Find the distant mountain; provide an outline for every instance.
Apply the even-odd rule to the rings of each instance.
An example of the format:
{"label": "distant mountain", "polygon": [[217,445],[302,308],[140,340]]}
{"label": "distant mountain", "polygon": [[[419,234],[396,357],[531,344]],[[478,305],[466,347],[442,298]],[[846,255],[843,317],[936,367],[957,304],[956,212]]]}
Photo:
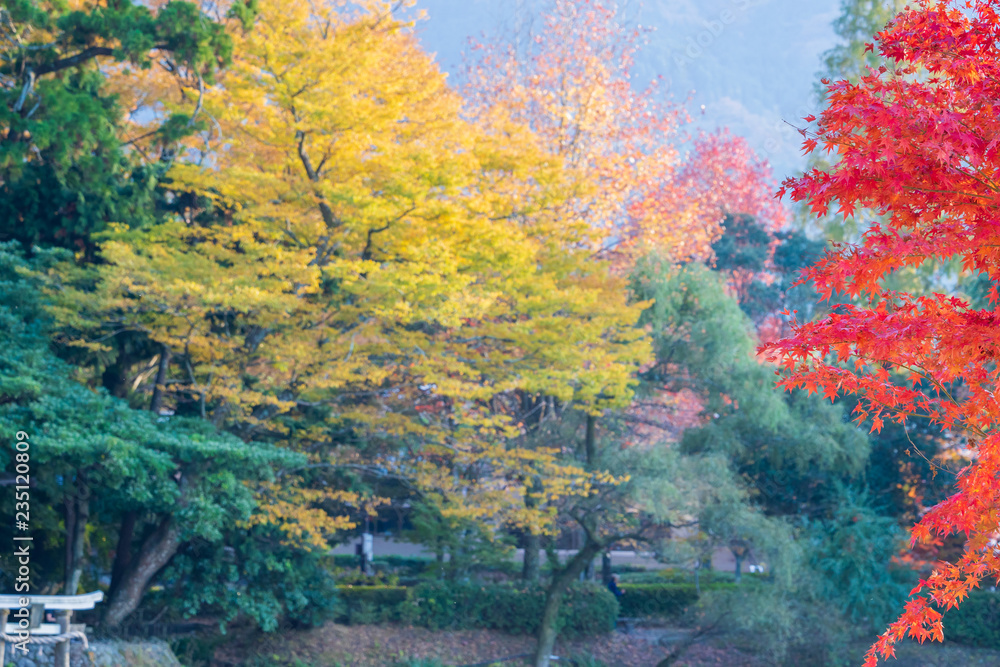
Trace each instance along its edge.
{"label": "distant mountain", "polygon": [[[637,60],[634,81],[640,87],[659,75],[675,100],[682,102],[694,91],[688,107],[697,125],[710,129],[723,125],[746,137],[759,154],[768,158],[779,178],[802,170],[801,136],[785,122],[798,123],[801,117],[816,111],[813,89],[822,53],[835,44],[831,23],[838,14],[838,0],[691,0],[648,0],[644,3],[626,2],[628,21],[655,29]],[[418,0],[417,9],[425,10],[429,19],[417,25],[418,36],[427,49],[435,53],[444,70],[458,75],[469,37],[500,30],[511,35],[530,21],[537,0]]]}

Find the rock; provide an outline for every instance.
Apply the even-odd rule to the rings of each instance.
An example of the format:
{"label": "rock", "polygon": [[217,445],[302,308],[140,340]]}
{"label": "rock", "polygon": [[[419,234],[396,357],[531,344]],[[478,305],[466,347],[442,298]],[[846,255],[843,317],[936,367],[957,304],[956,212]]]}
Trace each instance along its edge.
{"label": "rock", "polygon": [[[71,648],[71,667],[183,667],[166,642],[159,639],[140,641],[124,641],[108,640],[90,641],[88,651],[84,651],[81,643],[73,642]],[[53,646],[34,645],[26,656],[21,653],[12,653],[13,646],[8,644],[6,648],[5,659],[18,667],[47,667],[53,664]]]}
{"label": "rock", "polygon": [[119,665],[128,665],[132,667],[181,667],[180,663],[166,642],[158,639],[153,639],[140,642],[112,641],[93,642],[90,647],[94,657],[94,667],[115,667]]}

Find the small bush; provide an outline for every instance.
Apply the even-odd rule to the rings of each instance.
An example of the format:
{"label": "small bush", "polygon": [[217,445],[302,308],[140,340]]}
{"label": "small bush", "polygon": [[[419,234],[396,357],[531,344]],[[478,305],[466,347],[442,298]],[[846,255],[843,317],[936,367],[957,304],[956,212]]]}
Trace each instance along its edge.
{"label": "small bush", "polygon": [[388,609],[378,607],[373,603],[363,599],[349,606],[347,612],[347,622],[351,625],[370,625],[378,623],[381,619],[384,611],[387,615],[391,615],[392,612]]}
{"label": "small bush", "polygon": [[983,590],[973,590],[957,609],[953,609],[944,614],[943,621],[945,639],[966,645],[987,648],[1000,648],[1000,593]]}
{"label": "small bush", "polygon": [[342,608],[342,612],[338,620],[357,625],[399,620],[400,609],[409,596],[409,589],[399,586],[342,586],[337,589]]}
{"label": "small bush", "polygon": [[618,602],[610,591],[603,587],[592,584],[580,584],[570,589],[569,595],[564,596],[561,607],[561,616],[565,618],[563,632],[569,635],[586,636],[601,634],[613,631],[620,611]]}

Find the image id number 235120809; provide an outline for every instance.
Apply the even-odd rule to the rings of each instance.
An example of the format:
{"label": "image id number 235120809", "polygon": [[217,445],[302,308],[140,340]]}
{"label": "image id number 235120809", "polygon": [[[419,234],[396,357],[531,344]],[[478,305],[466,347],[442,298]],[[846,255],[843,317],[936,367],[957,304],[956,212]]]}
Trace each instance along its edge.
{"label": "image id number 235120809", "polygon": [[13,645],[14,650],[26,654],[28,650],[29,630],[29,599],[27,595],[31,589],[30,566],[32,537],[29,533],[30,529],[30,450],[29,435],[23,431],[19,431],[15,434],[14,451],[15,495],[13,548],[16,567],[15,591],[21,594],[19,601],[19,608],[14,611],[13,615],[18,625],[17,640]]}
{"label": "image id number 235120809", "polygon": [[30,527],[30,446],[28,433],[19,430],[15,435],[14,454],[15,490],[14,525],[14,550],[17,575],[15,581],[15,592],[26,593],[30,591],[30,547],[32,539],[29,533]]}

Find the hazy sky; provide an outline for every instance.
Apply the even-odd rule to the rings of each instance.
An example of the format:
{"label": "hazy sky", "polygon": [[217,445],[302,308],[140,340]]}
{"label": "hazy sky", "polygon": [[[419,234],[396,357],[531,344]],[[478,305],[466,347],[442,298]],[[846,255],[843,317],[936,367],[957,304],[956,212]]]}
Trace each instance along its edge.
{"label": "hazy sky", "polygon": [[[800,135],[782,121],[796,123],[801,117],[815,111],[813,90],[822,52],[835,44],[831,23],[837,15],[839,0],[646,0],[642,4],[632,1],[626,9],[633,22],[654,28],[638,60],[634,80],[639,86],[660,74],[675,100],[682,101],[693,91],[689,109],[697,122],[710,128],[727,125],[733,132],[747,137],[758,153],[770,160],[778,177],[791,174],[802,166]],[[417,31],[425,47],[435,54],[446,71],[457,72],[469,37],[500,28],[510,29],[530,14],[531,0],[418,0],[418,7],[427,11],[428,20],[420,24]]]}

